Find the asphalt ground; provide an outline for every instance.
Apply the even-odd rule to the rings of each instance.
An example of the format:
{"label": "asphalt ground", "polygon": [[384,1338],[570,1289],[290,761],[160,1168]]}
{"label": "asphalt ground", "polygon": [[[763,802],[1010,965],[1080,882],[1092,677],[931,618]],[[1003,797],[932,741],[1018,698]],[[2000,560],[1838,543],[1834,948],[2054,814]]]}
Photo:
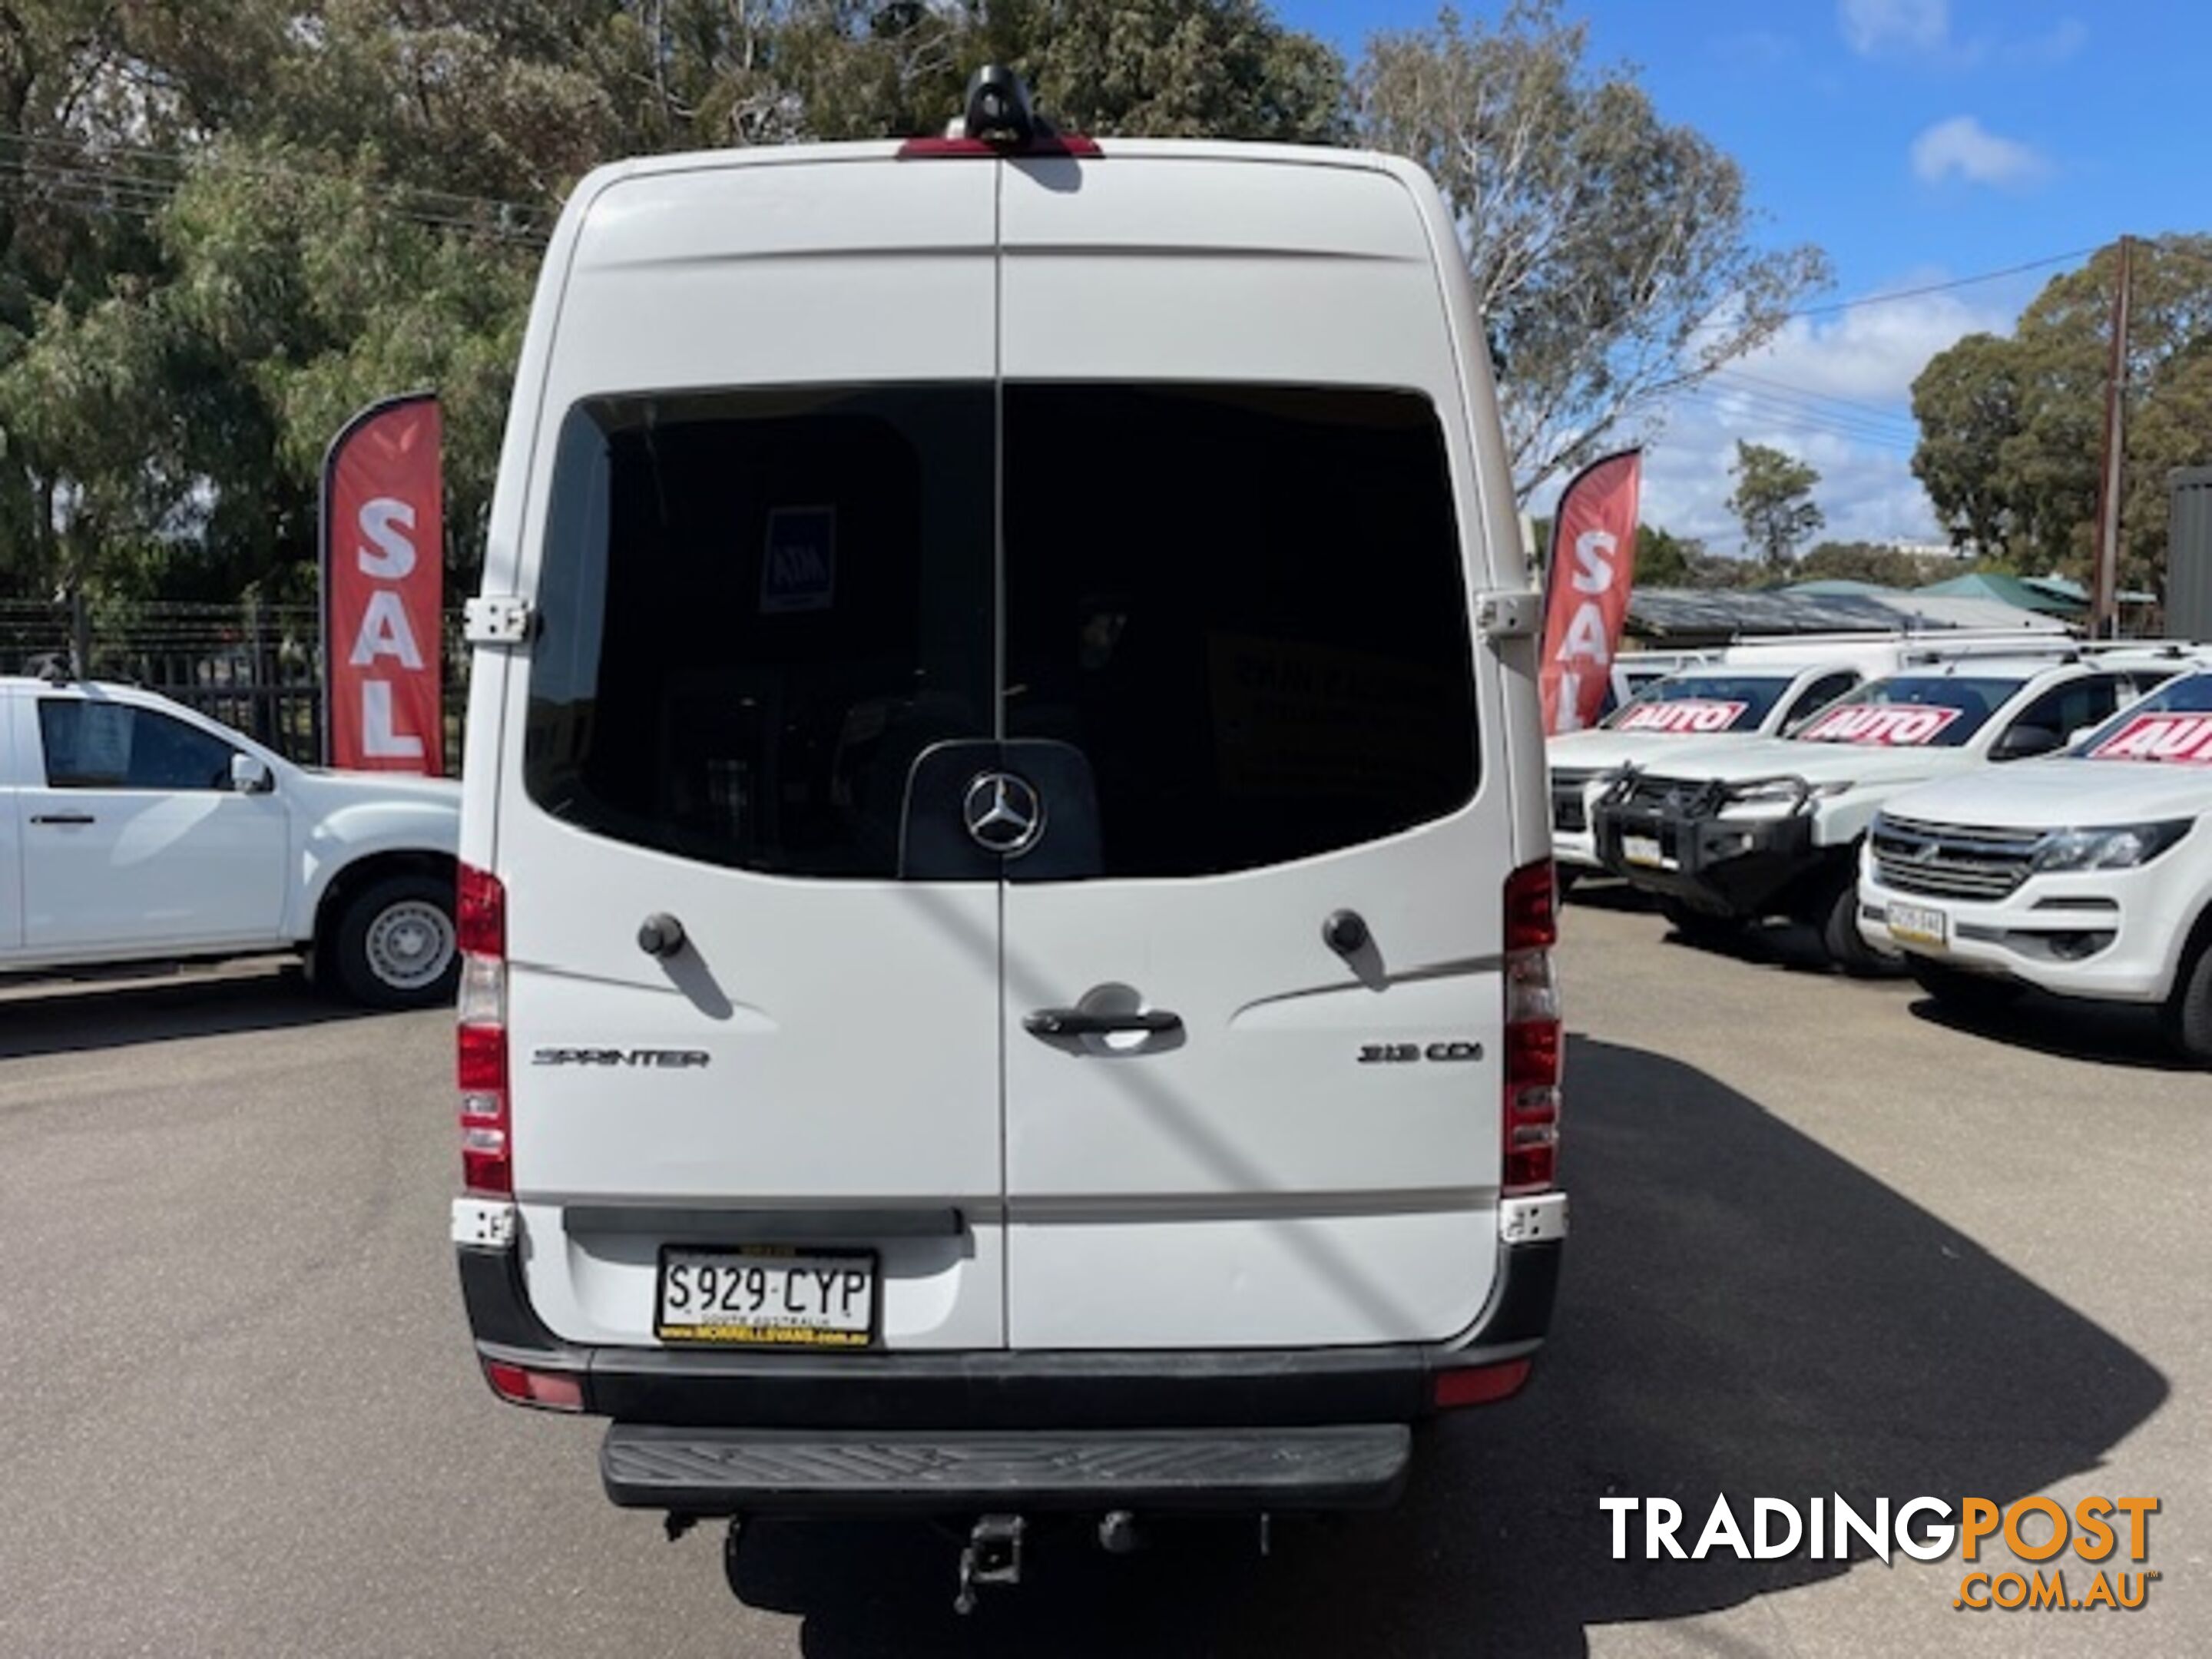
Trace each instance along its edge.
{"label": "asphalt ground", "polygon": [[[1948,1023],[1906,984],[1847,982],[1812,967],[1786,936],[1717,954],[1597,890],[1568,908],[1562,963],[1572,1034],[1565,1174],[1577,1207],[1554,1340],[1522,1399],[1449,1420],[1428,1437],[1407,1498],[1387,1515],[1279,1526],[1266,1559],[1244,1526],[1195,1526],[1124,1559],[1048,1534],[1031,1556],[1029,1583],[955,1617],[952,1542],[924,1525],[757,1524],[729,1563],[718,1529],[672,1542],[599,1493],[595,1425],[501,1407],[479,1382],[462,1329],[446,1228],[455,1160],[447,1016],[358,1016],[312,999],[292,970],[268,963],[90,986],[16,985],[0,1001],[0,1655],[708,1655],[1071,1654],[2203,1654],[2212,1636],[2212,1078],[2172,1066],[2145,1016],[2090,1014],[2033,999],[1996,1026]],[[1692,1540],[1719,1494],[1804,1500],[1835,1491],[1854,1498],[2156,1496],[2146,1561],[2104,1565],[2159,1573],[2137,1611],[1979,1612],[1955,1609],[1964,1563],[1616,1559],[1601,1496],[1673,1497]],[[2074,1596],[2096,1569],[2061,1559]]]}

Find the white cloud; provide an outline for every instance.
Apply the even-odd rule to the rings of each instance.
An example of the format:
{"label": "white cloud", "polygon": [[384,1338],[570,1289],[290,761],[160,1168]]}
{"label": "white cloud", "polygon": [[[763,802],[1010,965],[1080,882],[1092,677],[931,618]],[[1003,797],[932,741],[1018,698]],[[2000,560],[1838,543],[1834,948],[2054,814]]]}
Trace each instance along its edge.
{"label": "white cloud", "polygon": [[[1978,305],[1953,290],[1859,305],[1827,317],[1792,319],[1761,350],[1730,367],[1743,374],[1787,384],[1803,392],[1894,407],[1896,414],[1908,413],[1910,386],[1931,357],[1968,333],[2008,329],[2017,307]],[[1891,285],[1892,290],[1928,286],[1944,279],[1942,271],[1923,269],[1905,274]]]}
{"label": "white cloud", "polygon": [[1989,132],[1973,116],[1961,115],[1932,125],[1916,137],[1910,149],[1913,173],[1925,183],[1940,183],[1954,176],[1969,183],[2003,186],[2030,183],[2049,170],[2044,157],[2029,145]]}
{"label": "white cloud", "polygon": [[1810,463],[1820,475],[1813,495],[1826,519],[1815,540],[1942,539],[1924,492],[1909,471],[1909,453],[1803,428],[1791,416],[1780,421],[1701,398],[1679,404],[1665,431],[1648,452],[1641,510],[1644,522],[1702,539],[1711,551],[1732,555],[1746,552],[1741,526],[1725,506],[1734,483],[1729,472],[1739,439],[1784,450]]}
{"label": "white cloud", "polygon": [[[1770,343],[1691,393],[1672,401],[1648,449],[1642,507],[1644,522],[1704,539],[1715,552],[1741,552],[1742,532],[1725,505],[1733,484],[1727,471],[1739,439],[1781,448],[1809,461],[1822,475],[1814,496],[1828,520],[1819,538],[1941,540],[1932,509],[1908,465],[1915,436],[1908,390],[1929,358],[1970,332],[2007,329],[2018,307],[1942,293],[1853,307],[1828,317],[1793,319]],[[1923,270],[1902,274],[1892,286],[1907,289],[1942,279],[1944,272]],[[1539,510],[1547,511],[1557,485],[1540,497]]]}
{"label": "white cloud", "polygon": [[2064,17],[2046,32],[2021,40],[2004,48],[2004,55],[2010,62],[2033,66],[2057,65],[2074,58],[2087,43],[2089,29],[2079,18]]}
{"label": "white cloud", "polygon": [[1863,55],[1873,55],[1893,48],[1927,52],[1940,51],[1949,42],[1948,0],[1838,0],[1838,25],[1850,48]]}
{"label": "white cloud", "polygon": [[1953,34],[1948,0],[1838,0],[1838,21],[1840,32],[1850,49],[1863,58],[1914,58],[1943,69],[1968,70],[1995,64],[2029,70],[2061,64],[2077,54],[2088,40],[2088,27],[2078,17],[2065,16],[2039,33],[2008,39],[2002,35],[1960,39]]}

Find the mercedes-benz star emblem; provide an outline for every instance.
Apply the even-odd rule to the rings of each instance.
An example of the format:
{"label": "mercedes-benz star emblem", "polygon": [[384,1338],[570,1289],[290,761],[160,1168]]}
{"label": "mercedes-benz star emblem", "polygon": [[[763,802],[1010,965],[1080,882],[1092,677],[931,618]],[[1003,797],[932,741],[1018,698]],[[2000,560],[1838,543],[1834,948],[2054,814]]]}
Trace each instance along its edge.
{"label": "mercedes-benz star emblem", "polygon": [[1024,778],[1008,772],[987,772],[977,775],[969,787],[963,803],[963,820],[971,838],[985,849],[1005,857],[1017,857],[1032,848],[1044,830],[1044,808],[1036,789]]}

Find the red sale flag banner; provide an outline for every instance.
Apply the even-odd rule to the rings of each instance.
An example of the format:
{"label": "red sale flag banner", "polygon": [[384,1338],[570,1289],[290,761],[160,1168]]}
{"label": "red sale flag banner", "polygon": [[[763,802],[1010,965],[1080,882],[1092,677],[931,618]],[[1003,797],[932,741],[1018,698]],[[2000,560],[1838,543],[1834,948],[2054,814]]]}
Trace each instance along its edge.
{"label": "red sale flag banner", "polygon": [[321,544],[325,709],[325,759],[338,769],[440,773],[442,757],[441,619],[443,544],[441,409],[434,395],[425,392],[381,401],[357,413],[333,440],[324,462]]}
{"label": "red sale flag banner", "polygon": [[1632,573],[1640,484],[1641,451],[1632,449],[1601,458],[1577,474],[1561,495],[1555,512],[1546,591],[1540,687],[1547,733],[1578,730],[1595,724],[1625,625]]}

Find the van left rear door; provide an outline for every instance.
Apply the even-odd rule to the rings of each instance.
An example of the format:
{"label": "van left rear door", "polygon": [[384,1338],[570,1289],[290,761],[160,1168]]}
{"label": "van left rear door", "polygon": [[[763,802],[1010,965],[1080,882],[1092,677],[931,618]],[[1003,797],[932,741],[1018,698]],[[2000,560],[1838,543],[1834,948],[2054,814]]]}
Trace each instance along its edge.
{"label": "van left rear door", "polygon": [[[993,168],[902,167],[886,155],[648,170],[606,187],[588,209],[565,280],[523,562],[540,627],[510,672],[495,868],[507,885],[514,1165],[532,1306],[557,1334],[589,1344],[809,1342],[757,1305],[759,1284],[805,1292],[761,1256],[857,1252],[878,1272],[872,1340],[888,1348],[993,1348],[1002,1341],[997,882],[963,839],[955,868],[920,845],[927,829],[957,832],[958,757],[993,733],[994,317]],[[673,917],[685,943],[666,956],[640,948],[641,924]],[[672,1318],[719,1285],[720,1334]],[[916,763],[932,750],[955,757],[916,786]]]}

